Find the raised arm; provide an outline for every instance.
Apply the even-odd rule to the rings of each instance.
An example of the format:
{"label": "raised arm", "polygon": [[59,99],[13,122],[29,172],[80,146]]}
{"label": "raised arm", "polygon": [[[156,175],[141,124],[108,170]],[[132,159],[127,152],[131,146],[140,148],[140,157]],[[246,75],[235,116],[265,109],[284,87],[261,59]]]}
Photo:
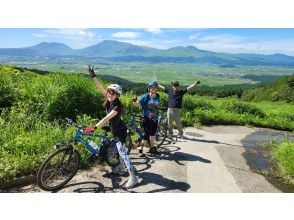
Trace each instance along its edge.
{"label": "raised arm", "polygon": [[142,107],[140,103],[139,104],[137,96],[134,96],[132,99],[132,101],[133,105],[140,108],[141,107]]}
{"label": "raised arm", "polygon": [[193,84],[188,87],[187,86],[187,91],[188,91],[194,88],[196,85],[201,83],[201,81],[197,81],[197,82]]}
{"label": "raised arm", "polygon": [[158,87],[162,90],[165,91],[165,87],[159,84],[158,83]]}
{"label": "raised arm", "polygon": [[91,65],[89,65],[87,69],[87,70],[93,81],[95,85],[102,94],[106,97],[107,92],[105,88],[103,86],[100,81],[96,76],[95,72],[94,71],[94,67]]}

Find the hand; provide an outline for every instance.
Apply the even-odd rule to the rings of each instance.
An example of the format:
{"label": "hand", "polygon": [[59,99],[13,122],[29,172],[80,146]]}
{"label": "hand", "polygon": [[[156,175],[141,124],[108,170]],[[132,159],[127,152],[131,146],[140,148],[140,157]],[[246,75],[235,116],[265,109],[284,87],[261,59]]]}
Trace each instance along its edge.
{"label": "hand", "polygon": [[132,99],[133,102],[137,102],[137,96],[134,96]]}
{"label": "hand", "polygon": [[194,84],[196,85],[201,83],[201,81],[199,80]]}
{"label": "hand", "polygon": [[95,74],[93,65],[88,65],[87,70],[89,74],[92,78],[96,77],[96,74]]}
{"label": "hand", "polygon": [[86,134],[92,133],[97,127],[95,126],[90,126],[86,128],[85,131]]}

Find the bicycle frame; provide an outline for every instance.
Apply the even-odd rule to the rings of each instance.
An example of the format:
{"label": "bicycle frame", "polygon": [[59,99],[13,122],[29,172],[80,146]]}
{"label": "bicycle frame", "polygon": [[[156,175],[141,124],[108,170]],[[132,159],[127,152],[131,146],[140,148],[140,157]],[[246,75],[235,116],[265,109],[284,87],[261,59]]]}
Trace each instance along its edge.
{"label": "bicycle frame", "polygon": [[134,130],[139,136],[141,140],[143,139],[145,135],[144,131],[142,131],[138,128],[140,127],[135,125],[138,125],[135,123],[137,123],[135,119],[136,118],[132,116],[131,121],[127,126],[129,130],[129,128],[130,128]]}
{"label": "bicycle frame", "polygon": [[[91,134],[93,133],[85,134],[81,129],[77,129],[76,133],[74,137],[74,141],[82,143],[89,152],[95,155],[99,155],[100,153],[101,147],[104,146],[105,143],[110,142],[112,141],[110,140],[112,139],[108,138],[107,134]],[[98,137],[102,138],[102,139],[98,145],[98,148],[96,149],[89,145],[90,144],[81,137],[83,136],[87,136]]]}

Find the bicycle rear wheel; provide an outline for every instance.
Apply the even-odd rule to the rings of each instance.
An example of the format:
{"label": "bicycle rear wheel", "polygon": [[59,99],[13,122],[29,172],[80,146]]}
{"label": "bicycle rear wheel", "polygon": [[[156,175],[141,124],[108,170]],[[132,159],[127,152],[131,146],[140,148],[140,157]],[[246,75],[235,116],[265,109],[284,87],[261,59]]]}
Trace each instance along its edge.
{"label": "bicycle rear wheel", "polygon": [[63,147],[54,151],[42,164],[39,169],[37,175],[37,183],[40,188],[46,191],[52,191],[57,190],[61,188],[69,182],[74,176],[77,172],[80,164],[80,156],[79,152],[74,149],[70,144],[69,146]]}
{"label": "bicycle rear wheel", "polygon": [[155,141],[154,143],[156,147],[160,147],[164,142],[166,140],[167,134],[167,129],[168,131],[167,124],[165,123],[159,123],[157,129]]}

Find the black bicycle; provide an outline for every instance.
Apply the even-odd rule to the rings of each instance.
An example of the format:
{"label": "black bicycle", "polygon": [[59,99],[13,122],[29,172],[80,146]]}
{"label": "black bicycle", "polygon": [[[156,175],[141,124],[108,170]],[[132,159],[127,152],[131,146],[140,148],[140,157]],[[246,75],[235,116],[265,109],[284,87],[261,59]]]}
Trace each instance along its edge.
{"label": "black bicycle", "polygon": [[[126,124],[127,126],[127,137],[126,146],[128,150],[128,154],[130,153],[132,149],[137,149],[135,148],[140,147],[144,138],[145,134],[143,126],[143,118],[141,115],[135,114],[129,111],[127,112],[129,119]],[[160,147],[165,141],[167,137],[167,121],[165,113],[166,108],[160,108],[159,110],[158,123],[156,134],[155,142],[154,143],[156,147]],[[150,144],[148,140],[146,143],[146,147],[150,147]]]}

